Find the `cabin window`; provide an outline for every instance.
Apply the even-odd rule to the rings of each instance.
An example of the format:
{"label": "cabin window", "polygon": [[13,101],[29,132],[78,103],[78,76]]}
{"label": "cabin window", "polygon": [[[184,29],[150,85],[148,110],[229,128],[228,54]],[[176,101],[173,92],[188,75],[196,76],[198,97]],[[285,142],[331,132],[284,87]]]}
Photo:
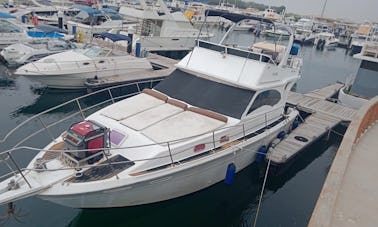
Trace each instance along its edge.
{"label": "cabin window", "polygon": [[257,96],[249,110],[247,114],[249,114],[255,110],[263,106],[273,106],[279,102],[281,98],[281,93],[276,90],[269,90],[259,93]]}
{"label": "cabin window", "polygon": [[185,102],[191,105],[213,111],[231,117],[240,119],[245,111],[253,96],[255,91],[232,86],[195,76],[179,70],[175,70],[170,76],[166,78],[156,86],[153,88],[171,97]]}
{"label": "cabin window", "polygon": [[378,63],[362,60],[361,65],[359,69],[353,84],[350,91],[351,94],[367,98],[371,98],[377,95],[378,95]]}

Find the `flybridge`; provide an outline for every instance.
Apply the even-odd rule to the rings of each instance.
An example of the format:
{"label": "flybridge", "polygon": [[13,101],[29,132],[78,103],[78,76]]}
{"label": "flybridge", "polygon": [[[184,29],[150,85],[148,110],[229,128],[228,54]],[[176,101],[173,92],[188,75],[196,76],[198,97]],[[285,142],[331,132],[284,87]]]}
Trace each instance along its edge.
{"label": "flybridge", "polygon": [[229,54],[241,57],[259,61],[264,62],[269,62],[274,63],[274,61],[267,55],[262,54],[254,53],[250,51],[243,50],[218,44],[213,43],[200,40],[197,41],[197,46],[200,47],[220,52],[220,53]]}

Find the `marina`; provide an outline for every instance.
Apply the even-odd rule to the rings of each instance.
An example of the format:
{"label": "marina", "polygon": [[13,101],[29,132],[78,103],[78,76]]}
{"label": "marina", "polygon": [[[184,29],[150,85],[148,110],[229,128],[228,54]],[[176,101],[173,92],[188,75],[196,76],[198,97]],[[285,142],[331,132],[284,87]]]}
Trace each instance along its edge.
{"label": "marina", "polygon": [[[248,9],[241,11],[232,4],[222,4],[214,9],[201,5],[179,6],[158,1],[157,5],[142,1],[140,6],[132,5],[98,7],[96,3],[88,2],[89,6],[78,6],[65,17],[70,27],[65,27],[58,12],[58,26],[72,34],[80,44],[69,51],[44,56],[30,57],[17,69],[0,64],[0,101],[4,106],[0,112],[0,119],[4,124],[0,134],[0,203],[5,215],[0,215],[0,224],[7,226],[149,226],[153,225],[184,226],[329,226],[350,221],[368,224],[374,220],[362,221],[363,212],[356,218],[347,205],[357,176],[368,172],[358,169],[359,157],[345,161],[344,153],[349,149],[360,151],[363,159],[370,155],[365,147],[372,143],[376,118],[374,91],[374,80],[368,85],[366,75],[376,75],[376,61],[377,55],[373,25],[364,33],[369,41],[352,57],[351,35],[356,28],[347,24],[314,18],[293,25],[287,17],[283,26],[284,15],[269,7],[262,11]],[[1,15],[3,20],[32,21],[33,25],[50,20],[45,14],[27,16],[19,12],[18,16]],[[310,23],[313,34],[297,37],[296,28],[308,31]],[[203,14],[209,17],[211,27],[196,24],[203,19]],[[340,49],[339,38],[350,41]],[[364,196],[356,196],[353,203],[366,200]],[[24,47],[9,49],[21,53]],[[350,137],[354,137],[353,144],[348,143]],[[93,34],[94,24],[99,31]],[[348,99],[355,102],[351,105],[347,104]],[[351,188],[344,192],[341,187]],[[106,25],[114,26],[108,31]],[[365,106],[359,111],[357,105]],[[340,185],[350,180],[351,184]],[[322,17],[326,6],[324,2]]]}

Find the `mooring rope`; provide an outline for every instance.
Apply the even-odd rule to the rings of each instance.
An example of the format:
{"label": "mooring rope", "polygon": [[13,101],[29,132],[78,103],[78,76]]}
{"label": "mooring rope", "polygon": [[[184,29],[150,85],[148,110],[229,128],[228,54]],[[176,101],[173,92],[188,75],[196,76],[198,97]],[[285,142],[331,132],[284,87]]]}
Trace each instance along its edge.
{"label": "mooring rope", "polygon": [[255,217],[253,226],[256,227],[257,223],[257,219],[258,219],[259,212],[261,205],[263,195],[267,179],[267,178],[269,171],[269,169],[271,160],[270,157],[267,164],[267,168],[266,169],[264,178],[262,188],[260,193],[259,200],[257,208]]}

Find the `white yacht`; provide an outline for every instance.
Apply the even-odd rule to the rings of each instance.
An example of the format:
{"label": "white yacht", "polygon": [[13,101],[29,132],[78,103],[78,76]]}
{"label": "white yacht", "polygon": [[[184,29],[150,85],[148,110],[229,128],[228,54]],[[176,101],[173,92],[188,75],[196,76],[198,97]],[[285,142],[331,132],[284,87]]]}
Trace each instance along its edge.
{"label": "white yacht", "polygon": [[[141,72],[147,69],[152,69],[150,62],[145,58],[138,58],[127,53],[124,47],[114,44],[111,48],[95,45],[90,45],[60,53],[50,55],[41,59],[22,66],[15,71],[14,75],[22,75],[38,81],[51,88],[64,89],[80,89],[85,88],[85,81],[90,78],[101,78],[114,76],[118,75],[122,76],[126,76],[130,73]],[[129,37],[123,35],[107,33],[101,33],[100,35],[115,42],[125,40],[131,41]]]}
{"label": "white yacht", "polygon": [[154,5],[149,7],[144,0],[141,1],[141,8],[125,6],[120,7],[119,13],[128,18],[134,18],[140,20],[141,28],[134,34],[137,40],[141,45],[141,47],[147,51],[184,51],[191,50],[195,44],[195,39],[200,38],[202,39],[211,37],[212,34],[202,31],[193,27],[188,19],[184,15],[183,13],[178,11],[174,12],[170,12],[166,5],[163,1],[158,0],[158,7]]}
{"label": "white yacht", "polygon": [[0,52],[0,56],[5,62],[9,67],[16,67],[32,62],[36,61],[46,56],[66,51],[74,49],[83,45],[75,43],[66,40],[60,39],[37,39],[29,42],[13,44],[5,48]]}
{"label": "white yacht", "polygon": [[[67,127],[68,129],[50,143],[34,157],[27,168],[0,183],[0,204],[35,195],[42,199],[66,206],[81,208],[119,207],[152,203],[166,200],[189,194],[210,186],[240,171],[254,161],[258,152],[276,138],[279,133],[289,129],[298,112],[290,108],[285,109],[288,92],[299,77],[301,59],[296,54],[297,48],[292,49],[293,35],[286,44],[277,48],[272,48],[275,44],[258,45],[262,49],[269,47],[270,51],[262,52],[199,40],[192,51],[177,64],[177,69],[168,77],[152,89],[146,89],[140,93],[112,104],[86,117],[82,112],[84,120]],[[236,22],[246,19],[255,19],[262,20],[266,23],[274,23],[269,20],[234,14],[225,14],[219,11],[207,11],[209,16],[221,16]],[[18,147],[14,146],[12,150],[2,151],[2,155],[8,154],[11,160]],[[279,50],[283,57],[279,59],[273,57]],[[72,103],[80,103],[79,99]]]}
{"label": "white yacht", "polygon": [[361,53],[353,55],[355,58],[360,59],[361,63],[357,71],[349,80],[345,85],[339,92],[338,101],[343,105],[356,109],[358,109],[366,103],[372,98],[378,95],[378,43],[366,43],[362,49]]}

